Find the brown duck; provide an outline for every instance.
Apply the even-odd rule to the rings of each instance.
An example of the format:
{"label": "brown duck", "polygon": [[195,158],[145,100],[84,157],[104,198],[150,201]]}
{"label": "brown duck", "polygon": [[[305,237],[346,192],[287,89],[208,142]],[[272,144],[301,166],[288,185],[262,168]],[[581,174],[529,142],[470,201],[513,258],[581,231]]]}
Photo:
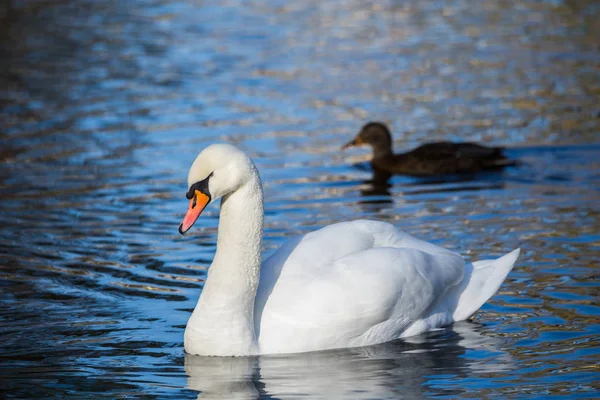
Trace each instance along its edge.
{"label": "brown duck", "polygon": [[373,153],[371,162],[375,171],[416,176],[421,176],[475,172],[483,170],[497,169],[516,164],[516,162],[504,156],[502,147],[488,147],[468,142],[459,143],[447,142],[436,142],[424,144],[409,152],[394,154],[392,150],[392,139],[389,129],[385,124],[377,122],[370,122],[363,126],[358,135],[350,142],[343,146],[343,149],[361,145],[368,145],[372,147]]}

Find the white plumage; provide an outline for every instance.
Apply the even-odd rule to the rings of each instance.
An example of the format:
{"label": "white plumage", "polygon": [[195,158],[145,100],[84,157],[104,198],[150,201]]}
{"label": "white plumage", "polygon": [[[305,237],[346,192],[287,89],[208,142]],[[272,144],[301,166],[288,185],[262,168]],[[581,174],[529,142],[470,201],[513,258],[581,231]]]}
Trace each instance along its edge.
{"label": "white plumage", "polygon": [[363,220],[338,223],[290,240],[261,265],[260,259],[263,219],[262,190],[258,173],[251,160],[242,152],[230,145],[212,145],[199,154],[187,178],[189,186],[208,178],[207,190],[211,200],[222,197],[217,249],[203,292],[186,328],[185,345],[187,353],[221,356],[302,352],[370,345],[414,335],[468,318],[482,306],[497,290],[512,268],[519,254],[518,249],[496,260],[467,263],[456,253],[415,238],[384,222]]}

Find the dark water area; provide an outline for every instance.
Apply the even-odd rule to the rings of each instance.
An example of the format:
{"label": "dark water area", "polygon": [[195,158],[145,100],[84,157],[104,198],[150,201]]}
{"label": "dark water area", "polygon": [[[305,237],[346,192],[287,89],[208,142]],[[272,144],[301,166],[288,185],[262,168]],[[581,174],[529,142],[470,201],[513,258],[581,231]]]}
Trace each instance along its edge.
{"label": "dark water area", "polygon": [[[0,8],[0,389],[2,398],[257,398],[384,399],[446,397],[599,398],[600,308],[599,301],[600,191],[600,3],[593,1],[442,2],[394,1],[221,2],[80,0],[64,1],[4,1]],[[189,235],[181,237],[176,230],[186,208],[186,174],[197,153],[208,144],[225,141],[239,146],[252,156],[261,172],[265,194],[265,255],[292,236],[343,220],[369,218],[389,221],[415,236],[460,252],[471,260],[492,258],[521,246],[522,256],[497,294],[468,322],[406,340],[367,348],[253,358],[205,358],[183,354],[183,329],[200,293],[215,250],[218,209],[210,206]],[[407,149],[431,140],[468,140],[508,147],[507,154],[523,163],[500,172],[432,179],[396,176],[385,184],[373,179],[364,150],[339,151],[369,119],[386,121],[393,128],[396,149]]]}

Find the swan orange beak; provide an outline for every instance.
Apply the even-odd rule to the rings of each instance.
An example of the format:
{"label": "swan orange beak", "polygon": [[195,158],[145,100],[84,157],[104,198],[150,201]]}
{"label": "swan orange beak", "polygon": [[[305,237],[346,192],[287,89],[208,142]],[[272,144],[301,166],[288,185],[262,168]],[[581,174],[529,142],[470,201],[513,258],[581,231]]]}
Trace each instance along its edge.
{"label": "swan orange beak", "polygon": [[358,136],[343,146],[342,149],[343,150],[353,147],[361,145],[365,143],[360,136]]}
{"label": "swan orange beak", "polygon": [[203,193],[198,190],[194,190],[194,196],[190,200],[187,212],[182,222],[179,227],[179,233],[183,235],[191,228],[206,206],[210,201],[210,197]]}

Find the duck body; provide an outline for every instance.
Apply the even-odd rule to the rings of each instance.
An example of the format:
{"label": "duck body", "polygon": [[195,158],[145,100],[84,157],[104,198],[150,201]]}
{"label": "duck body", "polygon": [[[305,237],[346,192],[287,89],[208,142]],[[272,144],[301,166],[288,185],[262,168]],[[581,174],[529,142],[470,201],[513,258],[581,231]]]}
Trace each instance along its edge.
{"label": "duck body", "polygon": [[508,158],[504,155],[502,147],[489,147],[469,142],[435,142],[424,144],[408,152],[394,154],[392,150],[392,140],[390,132],[386,125],[376,122],[370,122],[364,126],[354,140],[348,143],[344,148],[360,145],[369,145],[373,148],[372,166],[376,171],[397,174],[417,176],[427,176],[447,174],[470,173],[486,170],[500,169],[512,165],[517,165],[515,161]]}
{"label": "duck body", "polygon": [[383,155],[371,160],[374,169],[385,171],[395,174],[421,176],[477,172],[484,170],[498,169],[511,165],[515,165],[514,161],[508,159],[504,156],[502,147],[488,147],[468,142],[461,143],[447,142],[436,142],[422,145],[413,150],[406,153]]}
{"label": "duck body", "polygon": [[[249,158],[231,145],[213,145],[204,150],[196,159],[188,177],[190,206],[179,231],[185,233],[191,226],[196,207],[204,207],[214,198],[222,197],[216,254],[197,305],[187,325],[184,340],[186,352],[199,355],[236,356],[303,352],[370,345],[414,335],[468,318],[480,308],[497,290],[515,263],[519,249],[496,260],[467,263],[458,254],[415,238],[385,222],[362,220],[337,223],[291,239],[262,263],[260,253],[263,224],[262,191],[257,171]],[[208,201],[203,200],[202,193],[206,194]]]}

